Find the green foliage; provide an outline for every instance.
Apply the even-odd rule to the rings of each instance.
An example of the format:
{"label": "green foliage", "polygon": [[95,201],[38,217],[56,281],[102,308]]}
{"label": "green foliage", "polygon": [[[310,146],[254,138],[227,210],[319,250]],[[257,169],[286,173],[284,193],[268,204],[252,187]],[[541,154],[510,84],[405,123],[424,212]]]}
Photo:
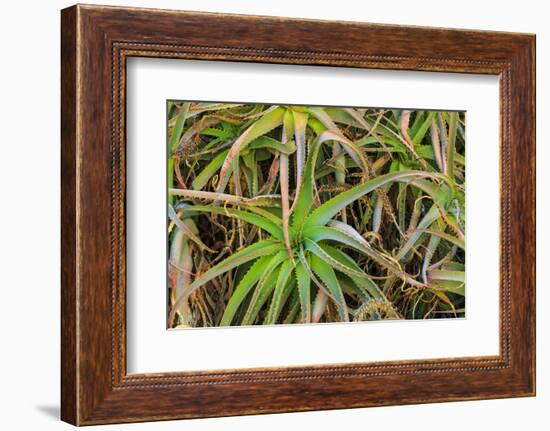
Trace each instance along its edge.
{"label": "green foliage", "polygon": [[464,315],[465,214],[464,115],[460,113],[209,103],[169,103],[168,149],[170,273],[169,327],[210,326],[454,317]]}

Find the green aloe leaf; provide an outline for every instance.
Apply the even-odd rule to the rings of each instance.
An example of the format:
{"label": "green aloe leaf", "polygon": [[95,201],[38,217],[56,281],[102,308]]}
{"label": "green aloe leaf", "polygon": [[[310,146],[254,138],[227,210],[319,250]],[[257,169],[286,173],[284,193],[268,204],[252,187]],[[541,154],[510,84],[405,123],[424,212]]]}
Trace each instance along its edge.
{"label": "green aloe leaf", "polygon": [[235,108],[243,105],[242,104],[210,102],[206,102],[204,103],[198,103],[194,104],[188,115],[189,118],[192,118],[206,112],[220,111],[223,110]]}
{"label": "green aloe leaf", "polygon": [[277,280],[275,286],[271,303],[268,312],[266,320],[267,324],[274,324],[276,323],[283,306],[283,299],[286,287],[291,277],[294,267],[292,259],[288,259],[282,263],[279,269]]}
{"label": "green aloe leaf", "polygon": [[[296,165],[296,187],[295,196],[299,196],[302,183],[306,160],[306,133],[308,118],[308,114],[293,110],[294,126],[296,153],[296,157],[295,161]],[[291,208],[291,213],[294,208],[297,199],[295,199]]]}
{"label": "green aloe leaf", "polygon": [[[313,195],[314,171],[318,155],[322,144],[328,141],[335,141],[341,144],[346,148],[356,148],[355,144],[335,132],[329,130],[322,133],[312,144],[309,152],[302,184],[295,207],[293,221],[293,226],[298,230],[302,227],[308,214],[309,214],[313,204]],[[360,167],[365,171],[369,168],[364,155],[359,148],[356,156]]]}
{"label": "green aloe leaf", "polygon": [[433,289],[448,291],[463,296],[465,295],[465,271],[441,270],[428,271],[428,277],[430,281],[430,288]]}
{"label": "green aloe leaf", "polygon": [[313,254],[311,257],[311,269],[317,274],[333,297],[341,321],[349,322],[349,317],[346,302],[342,290],[335,273],[331,266],[327,265],[322,259]]}
{"label": "green aloe leaf", "polygon": [[425,120],[418,129],[414,136],[412,138],[413,143],[416,147],[423,139],[431,125],[434,120],[435,114],[437,113],[433,112],[429,112]]}
{"label": "green aloe leaf", "polygon": [[253,141],[247,148],[250,150],[265,149],[273,150],[279,153],[288,155],[292,154],[296,151],[296,147],[293,141],[289,141],[285,144],[273,138],[266,136],[261,136]]}
{"label": "green aloe leaf", "polygon": [[219,170],[223,163],[229,150],[221,151],[215,158],[211,160],[209,164],[202,169],[200,173],[196,176],[192,183],[192,188],[195,190],[202,190],[215,173]]}
{"label": "green aloe leaf", "polygon": [[[173,127],[168,141],[168,145],[167,180],[167,187],[169,188],[173,187],[174,167],[175,159],[171,156],[177,147],[180,139],[188,112],[190,103],[184,103],[177,116],[176,121]],[[170,195],[168,199],[169,204],[173,204],[173,199]]]}
{"label": "green aloe leaf", "polygon": [[445,262],[441,267],[441,269],[451,270],[456,271],[465,271],[465,264],[457,262]]}
{"label": "green aloe leaf", "polygon": [[327,130],[319,135],[317,143],[318,146],[326,141],[331,140],[341,143],[348,154],[363,171],[367,173],[368,167],[366,159],[360,147],[355,143],[345,137],[340,131],[338,127],[327,113],[324,108],[318,107],[313,107],[308,109],[308,112],[323,124]]}
{"label": "green aloe leaf", "polygon": [[436,292],[439,291],[445,291],[453,293],[465,297],[465,283],[461,283],[452,281],[442,280],[436,280],[438,281],[433,281],[429,288]]}
{"label": "green aloe leaf", "polygon": [[244,276],[235,290],[232,294],[222,317],[220,324],[220,326],[227,326],[231,325],[234,316],[237,310],[247,295],[254,286],[261,278],[273,257],[274,256],[268,255],[257,259]]}
{"label": "green aloe leaf", "polygon": [[431,229],[416,229],[416,232],[418,232],[430,234],[436,236],[449,242],[459,247],[464,250],[465,250],[465,241],[456,237],[456,236],[443,232],[439,230]]}
{"label": "green aloe leaf", "polygon": [[465,281],[465,271],[437,270],[433,270],[428,272],[429,278],[433,280],[443,280],[454,281],[464,283]]}
{"label": "green aloe leaf", "polygon": [[406,241],[400,249],[396,255],[397,260],[401,261],[407,254],[417,243],[423,234],[422,230],[428,228],[437,220],[441,217],[440,210],[435,203],[431,207],[418,225],[417,229],[408,236]]}
{"label": "green aloe leaf", "polygon": [[254,323],[262,307],[267,301],[273,290],[279,273],[278,269],[282,263],[290,259],[286,250],[282,250],[272,256],[262,276],[258,282],[242,322],[241,325],[250,325]]}
{"label": "green aloe leaf", "polygon": [[311,323],[311,293],[310,278],[307,270],[301,262],[297,262],[295,271],[296,275],[297,286],[299,291],[299,295],[301,311],[302,313],[303,323]]}
{"label": "green aloe leaf", "polygon": [[226,208],[210,206],[193,205],[183,209],[184,212],[205,212],[223,215],[236,218],[259,227],[272,235],[275,239],[282,240],[283,238],[281,227],[260,215],[244,211],[231,208]]}
{"label": "green aloe leaf", "polygon": [[238,266],[263,256],[275,253],[285,247],[281,242],[270,240],[262,240],[239,251],[230,256],[210,269],[200,277],[194,280],[188,288],[176,301],[173,305],[169,315],[168,320],[171,326],[176,312],[180,305],[192,292],[201,287],[211,280],[224,273]]}
{"label": "green aloe leaf", "polygon": [[267,133],[282,124],[285,108],[278,107],[264,114],[261,118],[254,122],[235,142],[230,149],[220,171],[220,176],[217,191],[222,193],[227,183],[228,172],[232,162],[242,149],[248,144],[259,137]]}
{"label": "green aloe leaf", "polygon": [[282,322],[283,324],[302,323],[303,319],[297,320],[300,313],[300,301],[298,300],[298,296],[295,289],[293,289],[293,286],[289,284],[289,290],[291,290],[291,297],[289,303],[288,311],[286,316]]}
{"label": "green aloe leaf", "polygon": [[238,251],[213,267],[200,277],[193,282],[189,289],[188,293],[203,285],[214,278],[235,267],[259,257],[266,255],[273,254],[283,249],[283,245],[281,242],[272,240],[263,240],[244,248]]}
{"label": "green aloe leaf", "polygon": [[169,142],[169,146],[170,154],[176,149],[179,143],[179,140],[183,131],[184,125],[189,111],[190,103],[186,102],[182,106],[177,115],[175,124],[171,132]]}
{"label": "green aloe leaf", "polygon": [[192,230],[179,218],[174,209],[172,205],[168,205],[168,215],[171,221],[181,230],[194,242],[203,250],[209,251],[210,253],[214,251],[207,246],[206,246],[197,234]]}
{"label": "green aloe leaf", "polygon": [[341,250],[335,247],[333,247],[327,244],[320,244],[320,246],[331,258],[339,261],[343,265],[352,270],[361,274],[360,276],[353,275],[349,272],[344,271],[356,285],[359,289],[364,301],[367,301],[373,298],[380,301],[387,301],[385,296],[376,284],[357,264],[352,258]]}
{"label": "green aloe leaf", "polygon": [[446,158],[447,158],[446,162],[447,172],[446,172],[452,179],[454,176],[454,163],[456,147],[456,139],[458,119],[458,112],[453,112],[449,114],[449,122],[448,141]]}
{"label": "green aloe leaf", "polygon": [[342,124],[347,126],[351,126],[359,128],[364,128],[362,124],[356,121],[345,108],[335,107],[324,107],[324,112],[329,116],[331,121],[335,123]]}
{"label": "green aloe leaf", "polygon": [[[193,269],[193,261],[191,252],[191,248],[189,244],[188,237],[184,231],[176,227],[170,247],[170,255],[169,259],[170,265],[170,279],[172,283],[172,300],[180,296],[187,288],[190,283],[191,274]],[[181,323],[185,325],[190,325],[192,318],[192,314],[189,302],[185,301],[178,306],[177,313],[179,314]],[[197,234],[197,230],[196,226],[191,219],[186,219],[181,222],[188,227],[193,233]]]}

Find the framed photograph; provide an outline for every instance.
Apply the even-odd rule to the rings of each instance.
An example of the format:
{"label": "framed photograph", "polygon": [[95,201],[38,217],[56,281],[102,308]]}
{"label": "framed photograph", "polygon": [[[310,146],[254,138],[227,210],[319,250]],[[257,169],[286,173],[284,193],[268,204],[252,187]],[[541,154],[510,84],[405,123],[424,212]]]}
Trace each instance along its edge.
{"label": "framed photograph", "polygon": [[526,396],[535,395],[535,36],[521,34],[81,5],[62,10],[61,46],[62,50],[62,347],[62,420],[83,425]]}

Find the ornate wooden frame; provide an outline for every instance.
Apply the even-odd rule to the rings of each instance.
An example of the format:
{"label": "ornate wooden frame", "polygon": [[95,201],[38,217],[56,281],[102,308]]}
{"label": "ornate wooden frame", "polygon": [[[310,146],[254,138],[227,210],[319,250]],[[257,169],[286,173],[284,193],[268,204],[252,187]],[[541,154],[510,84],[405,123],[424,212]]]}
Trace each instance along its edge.
{"label": "ornate wooden frame", "polygon": [[[373,406],[535,395],[535,35],[233,15],[77,5],[62,11],[61,45],[62,49],[62,186],[62,386],[61,419],[76,425]],[[500,352],[498,356],[302,367],[127,375],[125,362],[125,64],[129,56],[340,66],[366,68],[494,74],[500,76],[501,138],[501,243]]]}

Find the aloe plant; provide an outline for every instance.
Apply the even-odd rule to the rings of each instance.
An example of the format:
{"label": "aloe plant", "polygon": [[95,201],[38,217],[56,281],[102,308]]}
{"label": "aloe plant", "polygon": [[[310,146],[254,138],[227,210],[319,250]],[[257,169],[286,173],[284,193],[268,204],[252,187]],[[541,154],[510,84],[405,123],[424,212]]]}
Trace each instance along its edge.
{"label": "aloe plant", "polygon": [[[169,169],[184,171],[185,180],[169,184],[169,210],[176,233],[170,241],[176,258],[192,244],[198,264],[192,281],[173,281],[169,321],[172,326],[202,321],[202,325],[239,325],[423,317],[462,315],[464,290],[464,127],[458,113],[416,112],[310,107],[215,104],[171,105]],[[203,225],[211,241],[201,240]],[[187,161],[180,167],[182,151],[187,151]],[[194,139],[191,150],[183,145]],[[191,220],[198,229],[188,229]],[[192,310],[194,299],[198,313]]]}

